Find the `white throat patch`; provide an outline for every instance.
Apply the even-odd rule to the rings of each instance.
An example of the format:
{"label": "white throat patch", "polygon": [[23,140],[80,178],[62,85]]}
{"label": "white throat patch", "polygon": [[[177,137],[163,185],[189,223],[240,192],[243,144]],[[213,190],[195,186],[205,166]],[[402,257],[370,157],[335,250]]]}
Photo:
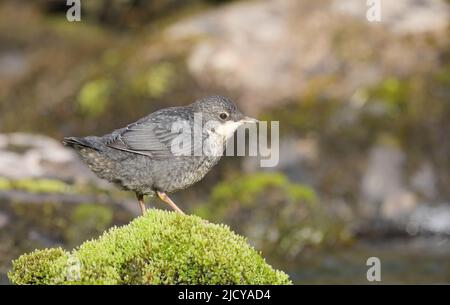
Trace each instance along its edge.
{"label": "white throat patch", "polygon": [[240,122],[228,121],[224,123],[219,125],[214,128],[214,133],[226,139],[228,139],[233,136],[234,132],[238,129],[237,128],[243,124],[243,122]]}

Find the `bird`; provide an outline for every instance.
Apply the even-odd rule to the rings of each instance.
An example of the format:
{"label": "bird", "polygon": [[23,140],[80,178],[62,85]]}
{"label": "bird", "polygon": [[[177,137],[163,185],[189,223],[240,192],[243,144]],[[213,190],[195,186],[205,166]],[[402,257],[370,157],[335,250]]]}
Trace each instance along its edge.
{"label": "bird", "polygon": [[207,96],[188,105],[171,107],[160,109],[124,127],[102,136],[72,137],[64,137],[63,144],[74,149],[80,157],[97,176],[110,182],[127,191],[131,191],[135,193],[142,215],[146,212],[144,196],[157,197],[167,204],[178,213],[185,214],[171,199],[168,194],[187,188],[202,179],[218,162],[223,154],[227,142],[234,134],[238,127],[246,123],[257,123],[258,120],[244,115],[230,99],[222,96]]}

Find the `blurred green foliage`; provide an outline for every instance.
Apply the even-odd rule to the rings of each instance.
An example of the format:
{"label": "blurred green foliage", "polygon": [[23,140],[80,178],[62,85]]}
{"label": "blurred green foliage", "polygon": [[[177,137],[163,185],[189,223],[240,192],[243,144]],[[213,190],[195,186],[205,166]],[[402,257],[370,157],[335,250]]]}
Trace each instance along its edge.
{"label": "blurred green foliage", "polygon": [[214,213],[213,217],[224,217],[230,208],[230,203],[234,202],[244,207],[250,207],[254,205],[256,198],[269,189],[273,188],[278,189],[285,194],[287,200],[294,204],[301,202],[308,204],[312,204],[317,201],[316,195],[312,189],[306,186],[292,183],[281,173],[266,173],[262,172],[245,176],[241,176],[231,180],[220,183],[214,187],[208,203],[212,204],[214,209]]}
{"label": "blurred green foliage", "polygon": [[238,177],[224,181],[215,186],[208,201],[196,207],[195,213],[209,219],[226,223],[239,232],[249,238],[250,242],[267,255],[289,260],[293,260],[306,247],[326,246],[337,242],[342,243],[350,241],[351,236],[343,222],[327,214],[326,210],[321,206],[315,193],[310,187],[290,182],[283,174],[272,172],[262,172]]}
{"label": "blurred green foliage", "polygon": [[59,180],[53,179],[26,179],[10,180],[0,176],[0,190],[9,190],[13,189],[36,193],[64,193],[68,192],[72,190],[71,186]]}
{"label": "blurred green foliage", "polygon": [[[75,193],[80,194],[94,194],[111,193],[111,190],[102,188],[96,185],[83,183],[73,184],[67,183],[61,180],[48,178],[32,178],[12,179],[8,179],[4,177],[0,177],[0,190],[7,191],[13,190],[22,191],[30,193],[55,194],[71,194]],[[120,190],[116,193],[120,194]]]}
{"label": "blurred green foliage", "polygon": [[70,223],[69,227],[64,232],[68,245],[77,245],[84,241],[87,236],[96,236],[108,228],[111,224],[113,220],[113,213],[112,209],[107,207],[96,204],[80,204],[75,208],[71,214]]}
{"label": "blurred green foliage", "polygon": [[154,98],[160,98],[170,90],[172,82],[175,76],[175,68],[173,63],[167,62],[163,62],[154,65],[133,80],[132,85],[133,91],[140,95],[149,97]]}
{"label": "blurred green foliage", "polygon": [[[12,283],[19,284],[291,284],[286,274],[269,266],[256,250],[248,246],[245,239],[231,232],[226,226],[211,224],[196,216],[188,216],[157,210],[150,210],[142,217],[137,218],[126,226],[111,229],[96,240],[86,242],[70,253],[58,248],[42,250],[23,255],[14,261],[12,269],[8,275]],[[68,274],[69,260],[79,267],[79,277],[70,278]]]}
{"label": "blurred green foliage", "polygon": [[82,112],[87,114],[89,116],[97,116],[102,114],[106,109],[108,105],[113,85],[112,81],[108,79],[98,79],[89,82],[84,85],[81,89],[78,96],[78,103]]}
{"label": "blurred green foliage", "polygon": [[381,103],[383,103],[386,108],[387,113],[393,116],[399,115],[403,111],[408,107],[408,95],[411,89],[409,83],[393,77],[391,77],[384,80],[377,86],[370,91],[369,96],[374,99],[379,99]]}

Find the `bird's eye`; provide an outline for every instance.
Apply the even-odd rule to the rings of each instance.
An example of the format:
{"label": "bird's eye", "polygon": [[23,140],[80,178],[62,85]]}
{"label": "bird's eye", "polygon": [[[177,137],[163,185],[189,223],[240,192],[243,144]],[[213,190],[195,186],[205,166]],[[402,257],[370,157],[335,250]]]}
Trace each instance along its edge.
{"label": "bird's eye", "polygon": [[221,112],[223,113],[220,113],[219,117],[221,118],[219,119],[226,120],[228,118],[229,114],[225,112]]}

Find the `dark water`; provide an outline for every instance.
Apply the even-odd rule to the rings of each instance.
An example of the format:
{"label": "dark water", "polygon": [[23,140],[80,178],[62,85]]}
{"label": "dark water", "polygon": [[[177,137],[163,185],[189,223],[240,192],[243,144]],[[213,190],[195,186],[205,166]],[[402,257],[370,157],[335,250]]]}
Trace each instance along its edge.
{"label": "dark water", "polygon": [[381,264],[381,284],[435,284],[450,283],[450,241],[445,238],[432,237],[428,238],[422,237],[409,240],[395,240],[387,242],[360,242],[348,248],[323,250],[304,253],[303,257],[297,262],[283,265],[277,264],[282,269],[287,270],[295,284],[370,284],[366,276],[369,267],[366,263],[369,257],[379,257]]}

